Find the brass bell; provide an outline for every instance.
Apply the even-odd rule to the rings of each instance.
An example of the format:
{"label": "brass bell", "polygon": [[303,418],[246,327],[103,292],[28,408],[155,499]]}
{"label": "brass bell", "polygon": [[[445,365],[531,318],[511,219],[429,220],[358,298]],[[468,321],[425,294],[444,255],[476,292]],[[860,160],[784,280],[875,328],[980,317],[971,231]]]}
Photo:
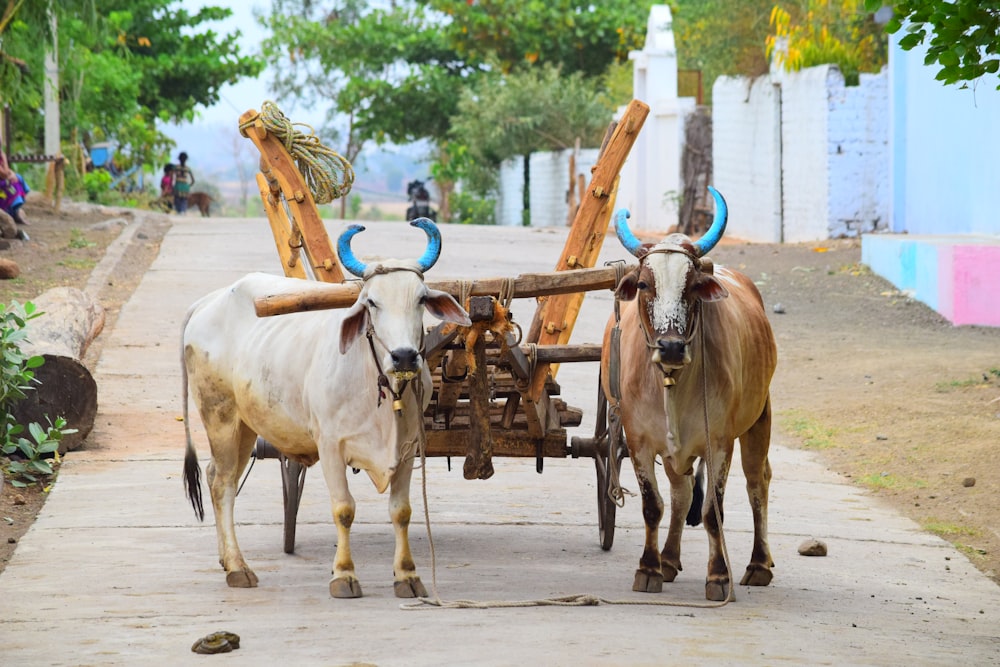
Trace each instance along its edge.
{"label": "brass bell", "polygon": [[393,401],[392,407],[394,411],[398,412],[402,412],[404,407],[404,403],[402,399],[397,399]]}
{"label": "brass bell", "polygon": [[675,385],[675,381],[673,377],[671,376],[665,376],[663,379],[663,386],[665,387],[669,387]]}

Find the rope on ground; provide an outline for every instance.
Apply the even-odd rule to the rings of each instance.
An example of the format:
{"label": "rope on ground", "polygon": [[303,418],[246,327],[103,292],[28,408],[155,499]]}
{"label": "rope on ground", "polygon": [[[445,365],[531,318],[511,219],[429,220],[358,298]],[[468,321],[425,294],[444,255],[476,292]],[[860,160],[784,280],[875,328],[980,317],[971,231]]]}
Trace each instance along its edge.
{"label": "rope on ground", "polygon": [[[316,203],[325,204],[345,196],[350,192],[355,176],[352,166],[348,160],[323,144],[309,125],[290,121],[272,101],[264,101],[258,116],[243,123],[239,129],[244,132],[259,119],[263,124],[265,130],[280,140],[290,155],[306,183]],[[296,126],[308,129],[308,133],[295,129]]]}

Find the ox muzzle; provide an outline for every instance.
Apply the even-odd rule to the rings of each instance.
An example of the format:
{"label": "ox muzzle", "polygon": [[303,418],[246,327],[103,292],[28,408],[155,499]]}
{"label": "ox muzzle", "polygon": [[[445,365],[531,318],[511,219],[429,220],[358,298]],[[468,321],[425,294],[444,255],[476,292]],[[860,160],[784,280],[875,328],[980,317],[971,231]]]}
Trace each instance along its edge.
{"label": "ox muzzle", "polygon": [[690,344],[688,340],[679,336],[663,336],[656,338],[655,342],[650,346],[653,350],[652,361],[665,369],[680,369],[691,362]]}
{"label": "ox muzzle", "polygon": [[391,373],[399,379],[413,379],[421,369],[422,361],[419,351],[411,347],[402,347],[390,351],[390,357],[392,364]]}

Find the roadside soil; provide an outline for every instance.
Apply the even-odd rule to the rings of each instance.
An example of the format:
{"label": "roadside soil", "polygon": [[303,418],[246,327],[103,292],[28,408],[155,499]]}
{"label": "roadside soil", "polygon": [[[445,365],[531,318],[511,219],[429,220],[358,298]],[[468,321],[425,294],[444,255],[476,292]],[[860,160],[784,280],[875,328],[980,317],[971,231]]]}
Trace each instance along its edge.
{"label": "roadside soil", "polygon": [[[12,240],[10,249],[0,251],[0,258],[15,260],[21,270],[17,278],[0,281],[0,304],[10,304],[13,299],[23,304],[53,287],[72,286],[84,289],[107,250],[129,225],[138,225],[121,257],[100,285],[95,285],[97,299],[106,310],[105,333],[113,328],[122,305],[128,300],[159,251],[160,243],[170,226],[170,218],[162,213],[102,206],[65,201],[58,212],[40,193],[31,193],[23,210],[29,223],[24,229],[30,237],[29,241]],[[0,574],[12,556],[21,537],[30,527],[44,503],[53,480],[23,488],[14,488],[5,476],[0,487]],[[86,352],[83,362],[91,372],[95,371],[105,336],[100,334]],[[6,470],[6,459],[0,456],[0,468]]]}
{"label": "roadside soil", "polygon": [[[759,285],[778,341],[779,366],[771,388],[776,436],[784,443],[812,450],[831,468],[929,530],[954,543],[979,568],[1000,584],[1000,468],[988,463],[1000,447],[1000,328],[955,327],[924,305],[909,298],[860,265],[860,241],[840,240],[809,244],[750,244],[728,241],[711,253],[715,262],[745,271]],[[29,299],[56,285],[83,285],[125,223],[142,225],[101,289],[98,297],[108,312],[107,331],[156,255],[171,218],[161,214],[72,204],[58,214],[37,197],[28,204],[30,242],[14,241],[11,249],[0,254],[21,264],[21,278],[0,283],[0,302]],[[0,573],[46,498],[42,486],[15,490],[6,482],[0,495]],[[101,336],[86,355],[92,370],[101,348]],[[782,471],[775,468],[773,484],[782,484]]]}

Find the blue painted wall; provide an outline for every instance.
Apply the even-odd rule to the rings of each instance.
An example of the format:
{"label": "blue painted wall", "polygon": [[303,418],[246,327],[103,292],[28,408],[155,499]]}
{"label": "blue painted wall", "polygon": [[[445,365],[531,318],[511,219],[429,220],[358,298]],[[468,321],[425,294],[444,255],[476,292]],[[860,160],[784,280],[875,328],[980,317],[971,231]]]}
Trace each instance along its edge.
{"label": "blue painted wall", "polygon": [[1000,92],[996,89],[1000,78],[989,74],[967,89],[945,85],[934,79],[939,68],[924,65],[926,46],[903,52],[898,46],[898,38],[906,34],[904,30],[891,37],[890,63],[892,232],[918,234],[1000,234]]}

